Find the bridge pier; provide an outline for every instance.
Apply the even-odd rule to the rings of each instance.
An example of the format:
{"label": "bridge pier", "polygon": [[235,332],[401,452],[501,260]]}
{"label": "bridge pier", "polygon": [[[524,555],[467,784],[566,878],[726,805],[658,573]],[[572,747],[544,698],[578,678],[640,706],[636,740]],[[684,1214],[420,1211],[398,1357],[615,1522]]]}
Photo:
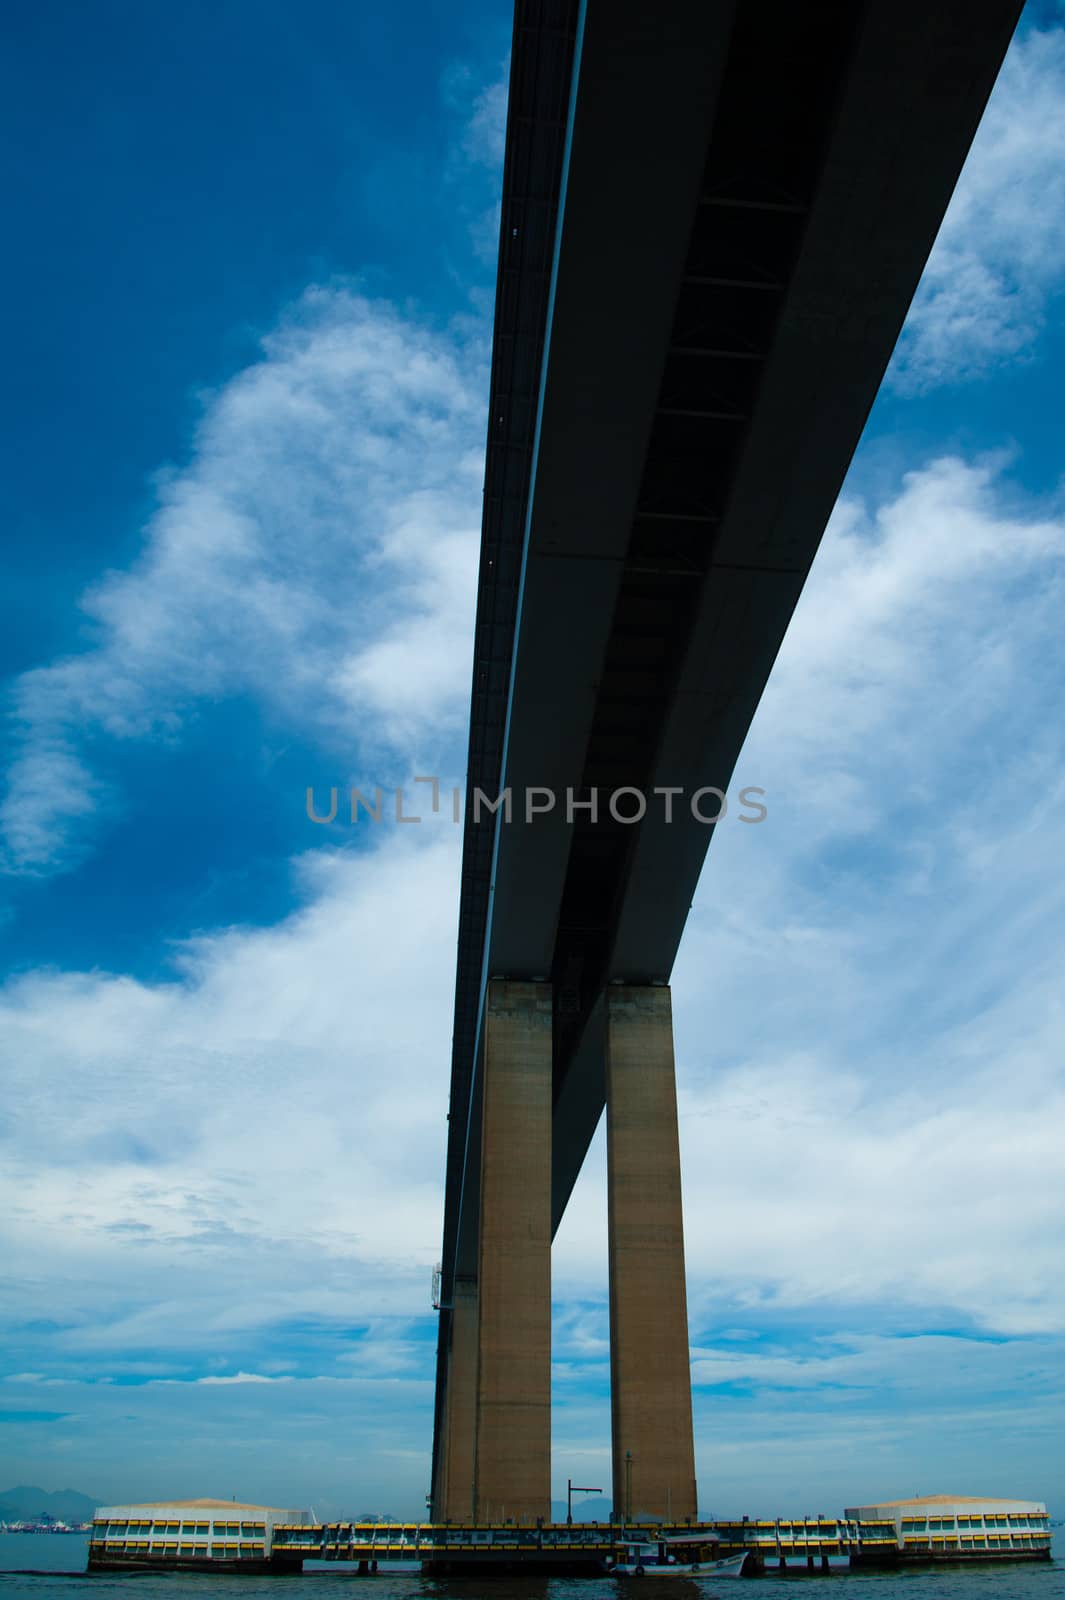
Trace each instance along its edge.
{"label": "bridge pier", "polygon": [[606,1076],[613,1482],[614,1510],[627,1516],[663,1518],[678,1523],[697,1515],[671,997],[669,987],[610,987],[607,992],[607,1049]]}
{"label": "bridge pier", "polygon": [[552,990],[550,984],[493,979],[488,986],[484,1028],[483,1107],[473,1514],[478,1523],[509,1518],[528,1524],[550,1519],[551,1283]]}
{"label": "bridge pier", "polygon": [[454,1287],[451,1322],[451,1339],[444,1423],[444,1440],[439,1463],[440,1481],[435,1494],[436,1514],[446,1521],[463,1522],[473,1518],[474,1512],[478,1347],[479,1343],[477,1282],[471,1279],[458,1279]]}

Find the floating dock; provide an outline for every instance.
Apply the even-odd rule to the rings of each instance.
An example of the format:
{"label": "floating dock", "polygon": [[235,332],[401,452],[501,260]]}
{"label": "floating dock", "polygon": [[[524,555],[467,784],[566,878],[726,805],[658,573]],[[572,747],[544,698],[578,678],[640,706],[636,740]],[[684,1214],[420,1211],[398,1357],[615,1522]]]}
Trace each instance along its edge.
{"label": "floating dock", "polygon": [[583,1522],[538,1525],[320,1522],[313,1513],[206,1499],[99,1508],[93,1521],[87,1566],[94,1571],[180,1570],[210,1573],[300,1572],[306,1560],[350,1564],[366,1575],[391,1562],[419,1563],[425,1571],[442,1575],[523,1571],[601,1575],[621,1561],[626,1546],[656,1543],[680,1560],[705,1563],[747,1553],[749,1575],[765,1573],[825,1574],[853,1567],[945,1562],[1049,1560],[1052,1552],[1047,1506],[1039,1502],[931,1496],[849,1509],[841,1518],[718,1519],[712,1522],[666,1525]]}

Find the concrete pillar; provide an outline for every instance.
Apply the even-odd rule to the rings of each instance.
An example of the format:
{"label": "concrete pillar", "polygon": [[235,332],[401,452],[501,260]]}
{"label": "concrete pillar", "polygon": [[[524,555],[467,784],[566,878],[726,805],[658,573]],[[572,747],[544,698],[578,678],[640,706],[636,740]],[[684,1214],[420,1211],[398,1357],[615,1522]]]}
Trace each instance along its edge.
{"label": "concrete pillar", "polygon": [[493,980],[487,988],[483,1069],[483,1118],[479,1268],[479,1337],[475,1491],[476,1520],[484,1522],[506,1519],[531,1524],[550,1517],[551,1305],[550,1301],[552,1060],[552,1000],[550,984]]}
{"label": "concrete pillar", "polygon": [[671,999],[669,987],[610,987],[607,992],[607,1117],[613,1479],[614,1505],[618,1513],[680,1521],[697,1516]]}
{"label": "concrete pillar", "polygon": [[441,1482],[438,1498],[440,1513],[445,1521],[464,1522],[472,1519],[474,1512],[475,1443],[476,1425],[478,1335],[478,1297],[476,1281],[460,1279],[455,1282],[451,1318],[451,1340],[445,1406],[444,1446],[441,1462]]}

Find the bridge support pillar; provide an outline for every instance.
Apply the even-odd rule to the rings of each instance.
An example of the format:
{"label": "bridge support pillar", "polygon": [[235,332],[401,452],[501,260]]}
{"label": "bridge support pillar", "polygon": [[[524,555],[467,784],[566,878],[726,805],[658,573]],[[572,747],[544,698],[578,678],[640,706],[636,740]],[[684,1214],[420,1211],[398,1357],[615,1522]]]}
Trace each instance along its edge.
{"label": "bridge support pillar", "polygon": [[476,1425],[475,1520],[482,1522],[506,1519],[532,1524],[540,1517],[550,1521],[551,1296],[550,1292],[552,1069],[552,993],[550,984],[494,980],[488,986],[484,1033],[481,1204],[479,1259],[479,1336]]}
{"label": "bridge support pillar", "polygon": [[474,1517],[476,1412],[477,1408],[478,1298],[476,1281],[460,1278],[455,1282],[451,1315],[451,1340],[445,1405],[444,1442],[440,1465],[441,1480],[435,1499],[441,1510],[437,1514],[445,1521],[464,1522]]}
{"label": "bridge support pillar", "polygon": [[669,987],[608,987],[608,1027],[606,1075],[613,1477],[614,1507],[620,1514],[683,1521],[697,1515],[671,999]]}

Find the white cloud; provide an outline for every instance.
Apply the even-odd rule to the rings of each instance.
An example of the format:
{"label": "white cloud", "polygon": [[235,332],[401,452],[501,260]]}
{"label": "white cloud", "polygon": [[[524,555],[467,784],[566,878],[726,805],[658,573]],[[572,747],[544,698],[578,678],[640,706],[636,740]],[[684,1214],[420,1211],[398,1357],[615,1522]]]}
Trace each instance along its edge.
{"label": "white cloud", "polygon": [[1065,1296],[1054,1264],[1065,1241],[1065,1196],[1056,1131],[1065,1117],[1065,1015],[1057,976],[1065,930],[1065,889],[1045,865],[1065,848],[1061,750],[1057,719],[1065,523],[1016,505],[1000,472],[947,459],[907,476],[898,494],[872,515],[853,503],[840,506],[744,751],[742,770],[769,790],[769,819],[757,829],[722,831],[711,852],[675,974],[691,1265],[706,1283],[762,1285],[773,1301],[801,1305],[820,1299],[944,1307],[1000,1332],[1065,1331]]}
{"label": "white cloud", "polygon": [[981,376],[1000,363],[1029,356],[1045,324],[1050,297],[1062,290],[1065,259],[1065,30],[1030,30],[1013,41],[914,300],[889,376],[892,386],[904,394]]}
{"label": "white cloud", "polygon": [[68,832],[114,798],[107,785],[91,773],[76,753],[68,727],[62,721],[38,726],[9,770],[9,791],[0,806],[0,835],[6,842],[6,850],[0,862],[26,872],[49,867]]}
{"label": "white cloud", "polygon": [[[740,760],[736,781],[763,784],[770,815],[758,828],[721,829],[713,841],[674,975],[687,1249],[696,1340],[702,1325],[816,1309],[832,1318],[954,1321],[1013,1335],[1065,1331],[1065,1296],[1057,1266],[1065,1240],[1059,1130],[1065,1123],[1065,1008],[1059,995],[1065,888],[1049,865],[1065,852],[1059,699],[1065,522],[1017,502],[1002,465],[943,459],[909,475],[880,506],[840,505]],[[568,1293],[605,1284],[605,1166],[600,1134],[562,1227],[558,1265]]]}
{"label": "white cloud", "polygon": [[421,765],[458,743],[469,685],[486,383],[483,327],[467,323],[443,333],[347,290],[314,288],[263,343],[264,356],[207,400],[189,466],[160,478],[157,510],[146,528],[143,553],[130,570],[104,576],[82,600],[96,633],[93,647],[23,674],[13,688],[14,713],[23,738],[0,815],[9,871],[50,871],[79,859],[93,812],[118,802],[105,778],[87,770],[81,746],[88,737],[174,739],[194,703],[248,692],[283,725],[320,741],[324,749],[407,758],[416,740]]}
{"label": "white cloud", "polygon": [[7,985],[0,1008],[0,1051],[8,1066],[3,1187],[7,1316],[20,1322],[27,1294],[58,1329],[47,1345],[60,1362],[129,1357],[144,1349],[216,1355],[243,1371],[263,1332],[294,1317],[343,1329],[380,1317],[428,1315],[429,1271],[439,1247],[448,1081],[453,939],[460,830],[446,826],[391,832],[376,850],[313,854],[300,864],[306,905],[273,929],[222,931],[183,947],[180,982],[149,985],[106,974],[30,974]]}
{"label": "white cloud", "polygon": [[501,171],[504,155],[508,96],[509,61],[504,64],[499,78],[481,88],[474,96],[462,146],[467,159]]}
{"label": "white cloud", "polygon": [[294,1380],[287,1375],[271,1376],[241,1371],[233,1375],[227,1376],[207,1376],[196,1379],[197,1383],[202,1385],[257,1384],[288,1383]]}

